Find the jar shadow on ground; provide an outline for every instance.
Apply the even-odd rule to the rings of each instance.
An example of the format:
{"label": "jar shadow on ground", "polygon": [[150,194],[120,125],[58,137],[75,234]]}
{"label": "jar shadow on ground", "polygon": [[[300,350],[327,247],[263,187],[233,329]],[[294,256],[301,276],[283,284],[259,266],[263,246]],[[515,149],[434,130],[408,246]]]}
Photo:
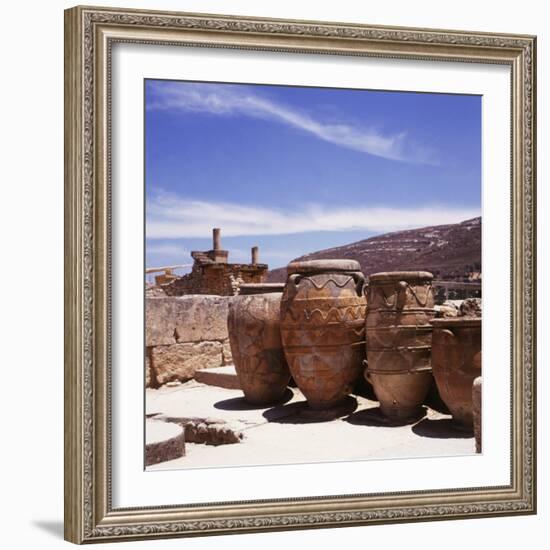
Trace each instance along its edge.
{"label": "jar shadow on ground", "polygon": [[267,410],[263,413],[263,417],[270,422],[285,424],[299,424],[327,422],[345,417],[354,412],[358,406],[357,400],[352,396],[348,396],[338,405],[328,409],[313,409],[308,405],[306,400],[286,404],[278,405]]}
{"label": "jar shadow on ground", "polygon": [[350,424],[374,427],[396,427],[409,425],[419,421],[426,415],[427,410],[424,406],[418,415],[411,419],[403,420],[391,419],[383,414],[379,406],[378,406],[358,411],[350,415],[346,418],[344,420]]}
{"label": "jar shadow on ground", "polygon": [[[235,411],[258,410],[262,410],[273,405],[264,405],[250,403],[243,397],[236,397],[219,401],[214,404],[214,408],[220,410]],[[278,406],[286,403],[292,399],[294,395],[291,389],[287,388],[281,399],[277,403]]]}
{"label": "jar shadow on ground", "polygon": [[433,419],[425,418],[425,419],[413,426],[412,431],[417,435],[422,437],[442,439],[448,439],[452,438],[457,439],[464,439],[472,437],[472,433],[457,426],[455,422],[451,419]]}

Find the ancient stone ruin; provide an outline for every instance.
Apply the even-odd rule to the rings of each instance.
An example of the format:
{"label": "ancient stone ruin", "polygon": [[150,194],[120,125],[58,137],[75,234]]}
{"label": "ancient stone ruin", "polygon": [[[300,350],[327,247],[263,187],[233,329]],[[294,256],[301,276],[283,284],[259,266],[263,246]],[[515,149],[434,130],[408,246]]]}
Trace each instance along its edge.
{"label": "ancient stone ruin", "polygon": [[145,363],[146,387],[156,387],[173,382],[183,382],[193,379],[197,370],[214,368],[232,364],[232,360],[227,328],[228,306],[229,297],[209,296],[164,297],[146,297]]}
{"label": "ancient stone ruin", "polygon": [[[266,283],[267,265],[258,263],[258,248],[253,247],[251,264],[228,264],[228,251],[221,249],[220,229],[214,229],[213,250],[193,253],[192,273],[179,277],[166,270],[146,297],[145,363],[146,405],[146,462],[149,468],[220,466],[285,462],[412,456],[449,456],[481,450],[481,392],[472,382],[481,374],[481,298],[437,300],[433,275],[423,271],[397,271],[369,274],[367,285],[357,260],[327,259],[291,262],[286,283]],[[230,453],[215,456],[205,447],[232,446]]]}
{"label": "ancient stone ruin", "polygon": [[191,273],[179,277],[172,274],[158,277],[155,279],[167,296],[179,296],[191,294],[203,294],[225,296],[237,295],[239,286],[244,283],[261,283],[265,281],[269,265],[259,263],[259,248],[255,245],[251,250],[251,264],[228,263],[229,252],[221,248],[221,232],[220,228],[213,228],[213,249],[206,251],[194,251],[190,253],[194,261]]}

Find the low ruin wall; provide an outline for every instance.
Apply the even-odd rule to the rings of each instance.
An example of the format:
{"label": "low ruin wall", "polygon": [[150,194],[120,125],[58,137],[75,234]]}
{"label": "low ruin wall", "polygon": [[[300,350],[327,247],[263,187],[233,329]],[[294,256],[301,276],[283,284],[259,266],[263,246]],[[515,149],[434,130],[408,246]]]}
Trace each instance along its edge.
{"label": "low ruin wall", "polygon": [[[150,296],[146,297],[145,369],[146,387],[156,387],[174,381],[184,382],[193,378],[197,369],[212,368],[232,364],[232,360],[227,327],[228,305],[232,296],[194,295],[184,296]],[[436,317],[481,316],[481,299],[470,299],[462,301],[447,301],[441,306],[436,306]]]}
{"label": "low ruin wall", "polygon": [[193,378],[197,369],[218,367],[232,363],[227,327],[228,304],[230,296],[193,295],[174,297],[146,297],[145,366],[146,387],[155,387],[173,381],[186,381]]}
{"label": "low ruin wall", "polygon": [[239,285],[245,283],[261,283],[266,279],[267,265],[263,264],[254,265],[244,264],[229,264],[217,263],[198,267],[196,265],[190,273],[178,278],[163,286],[165,294],[171,296],[194,295],[211,295],[230,296],[235,295]]}

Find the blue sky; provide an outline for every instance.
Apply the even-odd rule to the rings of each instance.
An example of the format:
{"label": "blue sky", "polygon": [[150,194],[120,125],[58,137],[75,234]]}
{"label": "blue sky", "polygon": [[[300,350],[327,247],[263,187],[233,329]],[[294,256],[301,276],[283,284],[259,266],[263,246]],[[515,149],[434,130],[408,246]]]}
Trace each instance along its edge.
{"label": "blue sky", "polygon": [[345,244],[389,231],[453,222],[458,222],[481,214],[481,96],[318,88],[148,80],[145,84],[145,104],[146,266],[191,263],[189,251],[211,249],[211,228],[222,227],[222,247],[230,251],[230,262],[248,261],[252,245],[260,246],[260,259],[272,268],[283,266],[295,257],[319,249]]}

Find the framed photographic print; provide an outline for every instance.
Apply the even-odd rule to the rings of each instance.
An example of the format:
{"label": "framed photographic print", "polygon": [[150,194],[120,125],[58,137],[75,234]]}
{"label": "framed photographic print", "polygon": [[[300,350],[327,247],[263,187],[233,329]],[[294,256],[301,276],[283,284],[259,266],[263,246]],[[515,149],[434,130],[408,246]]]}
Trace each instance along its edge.
{"label": "framed photographic print", "polygon": [[535,513],[535,54],[536,38],[531,36],[99,8],[75,7],[65,12],[65,504],[65,537],[76,543]]}

